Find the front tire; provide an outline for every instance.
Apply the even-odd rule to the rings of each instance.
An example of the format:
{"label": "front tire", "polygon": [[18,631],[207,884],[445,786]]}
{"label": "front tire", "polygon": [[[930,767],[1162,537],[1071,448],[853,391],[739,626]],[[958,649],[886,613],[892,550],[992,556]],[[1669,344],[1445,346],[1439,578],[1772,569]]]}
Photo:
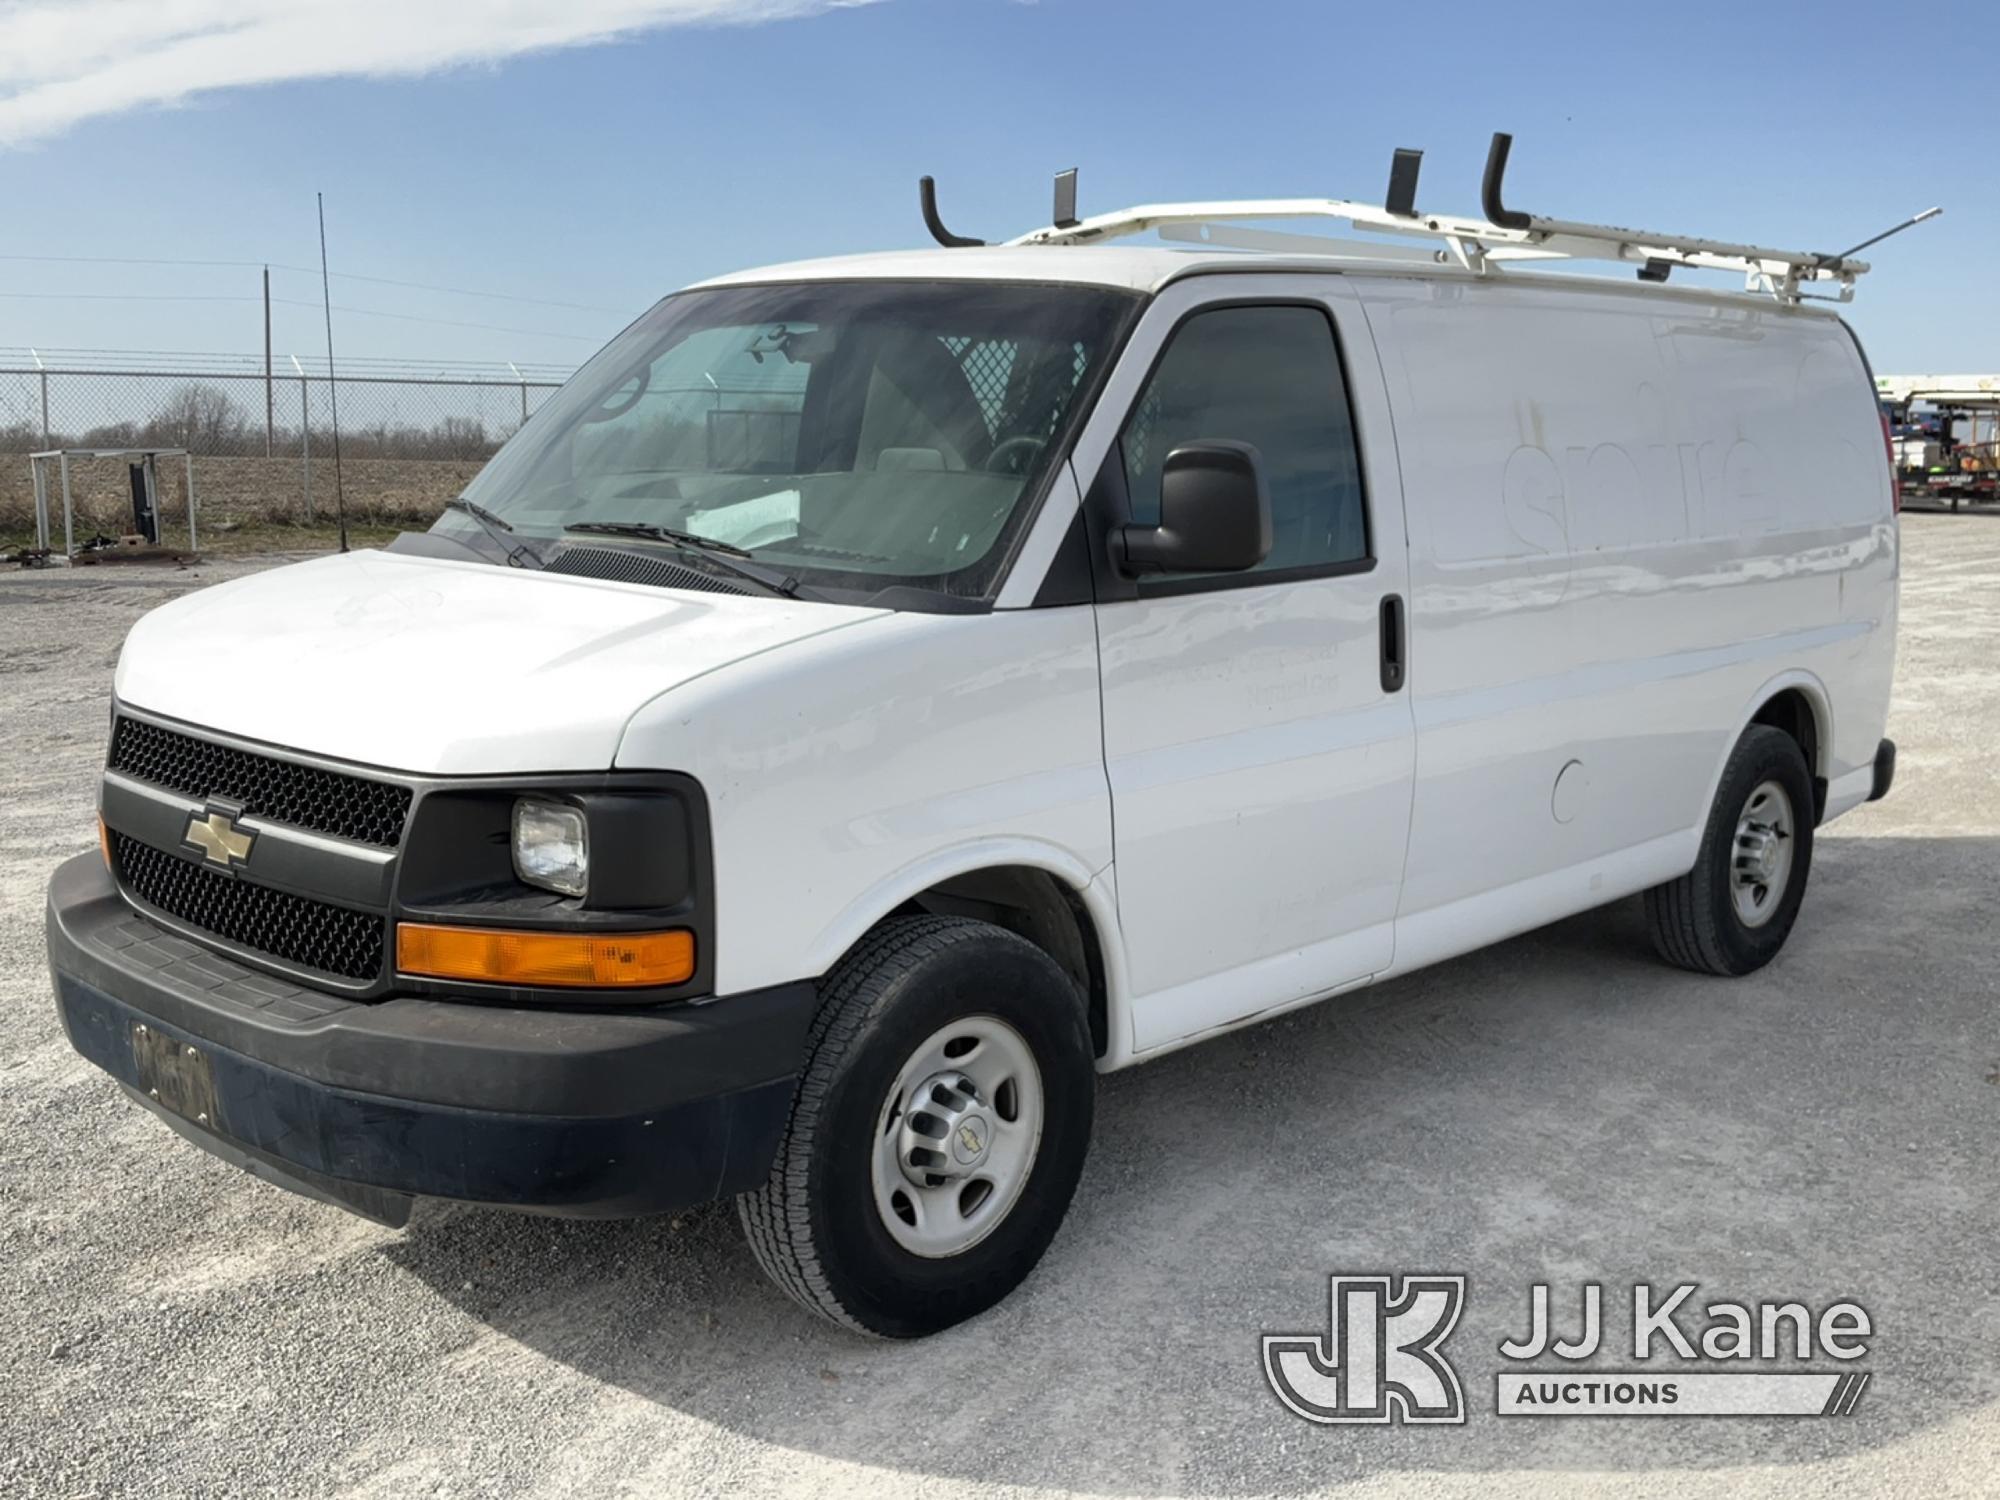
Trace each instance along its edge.
{"label": "front tire", "polygon": [[951,1326],[996,1304],[1030,1273],[1056,1234],[1080,1176],[1092,1123],[1095,1076],[1087,1019],[1075,985],[1045,953],[1014,933],[964,917],[894,918],[878,927],[826,977],[792,1114],[766,1184],[737,1201],[747,1239],[760,1266],[794,1301],[848,1328],[882,1337],[917,1337]]}
{"label": "front tire", "polygon": [[1741,736],[1725,767],[1704,832],[1695,866],[1687,875],[1646,892],[1646,909],[1656,949],[1669,962],[1692,971],[1728,976],[1749,974],[1770,961],[1786,941],[1805,893],[1812,855],[1815,802],[1810,773],[1797,741],[1777,728],[1754,724]]}

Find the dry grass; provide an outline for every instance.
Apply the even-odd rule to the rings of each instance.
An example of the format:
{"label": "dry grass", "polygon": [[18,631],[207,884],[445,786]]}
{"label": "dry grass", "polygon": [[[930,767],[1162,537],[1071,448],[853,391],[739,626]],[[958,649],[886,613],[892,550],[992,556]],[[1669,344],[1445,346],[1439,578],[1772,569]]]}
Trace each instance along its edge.
{"label": "dry grass", "polygon": [[[198,530],[204,543],[219,539],[218,522],[245,528],[304,525],[306,512],[304,469],[296,455],[278,458],[196,458],[194,465]],[[480,460],[347,459],[342,464],[342,487],[350,526],[394,527],[400,523],[426,526],[484,465]],[[124,465],[103,460],[71,465],[71,491],[78,537],[129,531],[131,524],[129,480]],[[33,494],[30,464],[25,453],[0,453],[0,536],[28,535],[33,530]],[[178,459],[161,463],[159,503],[170,540],[184,537],[185,515],[184,471]],[[333,517],[335,488],[332,462],[315,457],[310,474],[316,522],[326,523]],[[50,495],[51,527],[61,528],[60,498]]]}

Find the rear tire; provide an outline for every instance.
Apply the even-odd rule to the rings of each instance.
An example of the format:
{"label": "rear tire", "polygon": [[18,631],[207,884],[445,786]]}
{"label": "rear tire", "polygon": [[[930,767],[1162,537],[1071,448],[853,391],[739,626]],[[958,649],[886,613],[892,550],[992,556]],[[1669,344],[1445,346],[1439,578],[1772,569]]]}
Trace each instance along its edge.
{"label": "rear tire", "polygon": [[826,977],[792,1114],[767,1182],[737,1201],[746,1236],[760,1267],[796,1302],[845,1327],[884,1338],[917,1337],[947,1328],[998,1303],[1032,1271],[1060,1226],[1081,1172],[1093,1118],[1095,1070],[1084,1005],[1072,982],[1044,952],[1012,932],[962,917],[891,918],[870,934]]}
{"label": "rear tire", "polygon": [[1686,876],[1645,892],[1646,908],[1655,947],[1666,961],[1691,971],[1730,976],[1749,974],[1770,961],[1781,949],[1793,925],[1806,888],[1812,854],[1815,802],[1810,772],[1797,741],[1781,730],[1754,724],[1741,736],[1725,767],[1703,835],[1696,864]]}

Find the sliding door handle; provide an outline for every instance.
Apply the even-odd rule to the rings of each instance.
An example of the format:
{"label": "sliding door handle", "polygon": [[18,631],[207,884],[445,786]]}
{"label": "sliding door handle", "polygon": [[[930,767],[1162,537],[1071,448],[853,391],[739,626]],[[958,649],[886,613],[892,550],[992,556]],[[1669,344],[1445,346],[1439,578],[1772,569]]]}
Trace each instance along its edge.
{"label": "sliding door handle", "polygon": [[1406,681],[1407,649],[1404,604],[1400,595],[1390,594],[1383,597],[1380,606],[1379,629],[1380,653],[1380,682],[1384,693],[1394,693],[1401,690]]}

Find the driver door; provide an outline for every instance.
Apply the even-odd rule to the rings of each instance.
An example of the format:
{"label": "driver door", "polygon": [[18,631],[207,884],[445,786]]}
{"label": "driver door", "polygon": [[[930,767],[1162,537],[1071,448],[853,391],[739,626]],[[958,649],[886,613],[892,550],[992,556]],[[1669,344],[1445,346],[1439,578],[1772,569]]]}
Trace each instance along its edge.
{"label": "driver door", "polygon": [[1400,605],[1408,575],[1400,485],[1378,365],[1360,308],[1336,277],[1196,277],[1161,294],[1134,337],[1078,453],[1098,477],[1089,492],[1097,527],[1158,521],[1161,461],[1179,444],[1216,438],[1253,444],[1272,500],[1274,547],[1262,563],[1246,572],[1128,578],[1101,571],[1098,604],[1105,753],[1114,817],[1116,885],[1137,1050],[1142,1052],[1362,982],[1389,964],[1413,792],[1414,732],[1408,689],[1384,666],[1385,650],[1401,655]]}

